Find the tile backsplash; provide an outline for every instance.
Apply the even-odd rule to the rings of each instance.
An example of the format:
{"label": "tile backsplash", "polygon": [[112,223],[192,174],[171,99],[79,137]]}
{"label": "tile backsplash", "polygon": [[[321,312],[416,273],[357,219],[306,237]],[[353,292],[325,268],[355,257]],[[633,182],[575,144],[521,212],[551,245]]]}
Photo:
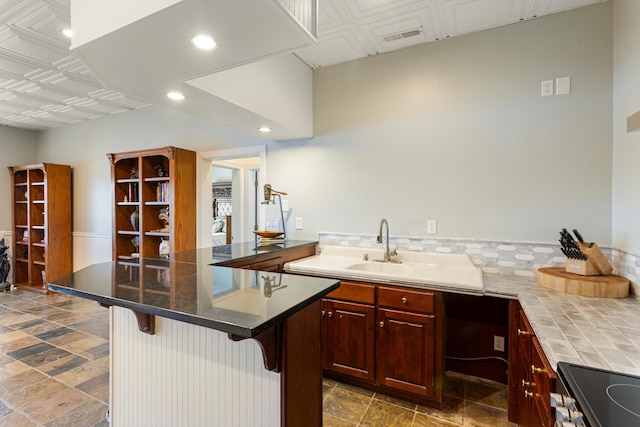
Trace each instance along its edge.
{"label": "tile backsplash", "polygon": [[[390,247],[399,250],[461,254],[468,254],[476,265],[480,267],[487,273],[502,274],[531,277],[535,277],[537,269],[544,267],[564,267],[566,259],[558,244],[502,241],[456,238],[439,238],[415,236],[390,236]],[[609,247],[599,247],[614,269],[613,274],[624,276],[632,282],[634,294],[638,294],[636,284],[640,275],[640,255]],[[329,245],[348,246],[368,248],[379,248],[383,246],[376,241],[377,235],[321,232],[319,238],[320,247]]]}

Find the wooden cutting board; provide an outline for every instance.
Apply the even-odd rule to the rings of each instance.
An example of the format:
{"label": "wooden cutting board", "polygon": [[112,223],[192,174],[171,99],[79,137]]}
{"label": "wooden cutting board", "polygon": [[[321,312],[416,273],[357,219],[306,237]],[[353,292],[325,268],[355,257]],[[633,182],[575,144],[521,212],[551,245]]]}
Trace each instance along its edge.
{"label": "wooden cutting board", "polygon": [[629,280],[623,277],[613,275],[583,276],[567,272],[564,267],[547,267],[538,269],[537,282],[540,286],[551,289],[571,294],[594,297],[607,298],[624,298],[628,296],[629,292]]}

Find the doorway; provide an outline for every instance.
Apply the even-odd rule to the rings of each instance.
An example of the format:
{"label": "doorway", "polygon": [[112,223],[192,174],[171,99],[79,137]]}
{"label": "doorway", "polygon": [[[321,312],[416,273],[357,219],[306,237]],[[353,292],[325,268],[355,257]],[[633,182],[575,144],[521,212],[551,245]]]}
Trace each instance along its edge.
{"label": "doorway", "polygon": [[234,238],[234,224],[242,223],[241,229],[246,237],[252,231],[258,229],[258,196],[260,161],[259,157],[243,157],[243,158],[224,160],[213,160],[212,165],[212,216],[213,220],[212,231],[212,240],[213,246],[238,242],[237,238]]}
{"label": "doorway", "polygon": [[199,193],[197,200],[198,211],[197,215],[198,225],[197,248],[212,247],[212,234],[214,222],[213,207],[213,176],[214,166],[231,170],[231,243],[236,243],[252,241],[256,238],[253,232],[255,224],[262,224],[263,211],[259,208],[259,200],[255,200],[256,191],[260,189],[266,180],[266,145],[233,149],[199,152],[197,168]]}

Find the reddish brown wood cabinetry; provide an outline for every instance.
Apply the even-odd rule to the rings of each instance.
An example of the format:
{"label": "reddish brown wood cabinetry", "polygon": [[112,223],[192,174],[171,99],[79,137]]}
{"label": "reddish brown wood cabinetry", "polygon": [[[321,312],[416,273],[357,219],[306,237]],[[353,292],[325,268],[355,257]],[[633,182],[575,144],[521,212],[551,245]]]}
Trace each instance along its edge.
{"label": "reddish brown wood cabinetry", "polygon": [[323,302],[323,349],[325,375],[343,381],[406,399],[439,407],[442,401],[443,356],[442,347],[442,293],[398,286],[385,286],[374,284],[342,281],[339,289],[329,294]]}
{"label": "reddish brown wood cabinetry", "polygon": [[509,420],[523,427],[551,427],[554,423],[554,418],[550,406],[550,393],[555,390],[555,374],[548,361],[523,310],[516,301],[512,301],[510,308],[510,346],[509,373]]}
{"label": "reddish brown wood cabinetry", "polygon": [[48,293],[47,285],[43,281],[43,272],[47,283],[72,273],[71,166],[46,163],[32,165],[8,167],[12,177],[12,209],[14,242],[13,261],[13,282],[18,287],[43,293]]}
{"label": "reddish brown wood cabinetry", "polygon": [[[196,177],[196,155],[193,151],[172,147],[161,148],[112,154],[107,155],[111,163],[114,214],[113,219],[113,259],[135,260],[139,256],[146,257],[158,255],[161,242],[165,241],[169,252],[173,252],[194,249],[196,245]],[[168,214],[168,225],[166,220]]]}
{"label": "reddish brown wood cabinetry", "polygon": [[375,309],[374,305],[375,289],[373,285],[345,282],[341,282],[341,287],[330,294],[323,302],[322,317],[324,347],[323,356],[323,366],[326,370],[373,382],[375,370]]}
{"label": "reddish brown wood cabinetry", "polygon": [[402,288],[392,288],[380,286],[378,290],[377,333],[377,382],[381,385],[428,398],[434,398],[436,393],[435,386],[435,379],[442,357],[436,357],[436,323],[435,307],[436,293],[427,291],[415,291]]}

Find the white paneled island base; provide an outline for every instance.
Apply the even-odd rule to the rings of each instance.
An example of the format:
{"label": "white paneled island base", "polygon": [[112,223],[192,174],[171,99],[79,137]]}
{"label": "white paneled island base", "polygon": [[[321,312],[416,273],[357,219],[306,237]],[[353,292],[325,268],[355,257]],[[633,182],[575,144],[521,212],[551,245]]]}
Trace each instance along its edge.
{"label": "white paneled island base", "polygon": [[209,426],[263,426],[268,427],[281,425],[281,374],[269,371],[264,367],[262,352],[256,340],[231,341],[224,332],[158,316],[155,320],[155,334],[151,335],[140,332],[135,316],[131,310],[113,305],[110,309],[111,325],[110,340],[110,405],[111,425],[115,427]]}

